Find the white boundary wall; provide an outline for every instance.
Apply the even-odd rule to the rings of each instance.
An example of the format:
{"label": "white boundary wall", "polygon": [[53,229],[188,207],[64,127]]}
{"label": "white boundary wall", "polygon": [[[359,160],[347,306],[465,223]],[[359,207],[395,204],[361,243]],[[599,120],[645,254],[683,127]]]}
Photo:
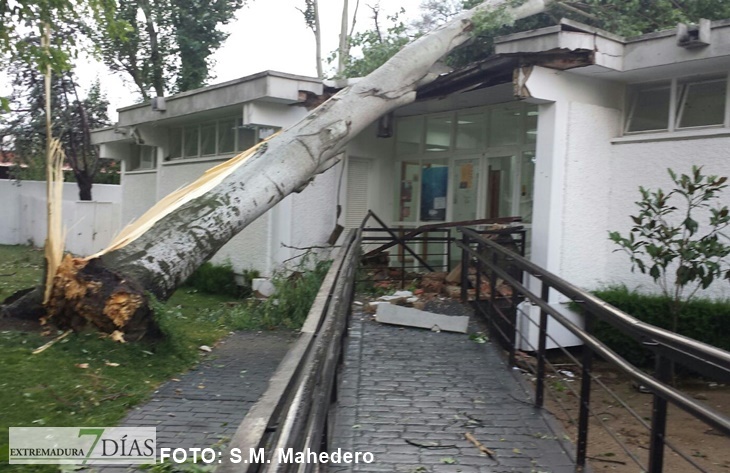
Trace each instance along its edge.
{"label": "white boundary wall", "polygon": [[[79,255],[88,255],[105,248],[120,228],[121,204],[121,186],[95,184],[92,189],[93,201],[78,201],[78,188],[76,183],[64,183],[63,198],[63,220],[66,231],[66,251]],[[46,211],[46,183],[42,181],[28,181],[0,180],[0,244],[31,244],[42,247],[47,232]]]}

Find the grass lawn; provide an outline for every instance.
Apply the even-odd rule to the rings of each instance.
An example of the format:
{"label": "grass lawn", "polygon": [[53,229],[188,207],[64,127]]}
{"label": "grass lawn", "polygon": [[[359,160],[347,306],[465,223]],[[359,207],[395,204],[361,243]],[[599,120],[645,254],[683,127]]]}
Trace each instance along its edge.
{"label": "grass lawn", "polygon": [[[7,464],[8,446],[8,426],[115,426],[130,408],[142,402],[162,382],[187,369],[197,361],[199,345],[212,345],[235,327],[256,328],[256,321],[243,321],[231,317],[228,309],[224,304],[229,298],[204,294],[182,288],[164,306],[161,323],[171,333],[168,338],[156,344],[134,343],[121,344],[102,338],[94,331],[71,335],[40,354],[32,355],[32,351],[50,340],[34,329],[7,323],[8,319],[0,321],[0,470],[33,471],[57,471],[57,466],[20,466]],[[16,290],[33,286],[40,281],[43,264],[42,251],[24,246],[0,246],[0,301]]]}

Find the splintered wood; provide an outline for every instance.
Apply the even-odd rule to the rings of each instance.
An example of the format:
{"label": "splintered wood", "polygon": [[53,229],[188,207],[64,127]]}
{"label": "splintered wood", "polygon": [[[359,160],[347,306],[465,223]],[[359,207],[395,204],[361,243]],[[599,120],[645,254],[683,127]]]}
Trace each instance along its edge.
{"label": "splintered wood", "polygon": [[47,186],[47,236],[44,249],[45,257],[47,264],[44,297],[43,303],[47,303],[50,297],[55,274],[62,261],[65,241],[65,234],[62,221],[63,187],[64,183],[62,166],[65,156],[59,139],[53,138],[49,142],[46,168]]}

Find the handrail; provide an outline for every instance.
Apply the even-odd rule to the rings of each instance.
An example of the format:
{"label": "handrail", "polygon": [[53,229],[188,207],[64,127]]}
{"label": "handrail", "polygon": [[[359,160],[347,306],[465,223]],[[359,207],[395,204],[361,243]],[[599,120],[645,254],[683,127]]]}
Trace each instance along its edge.
{"label": "handrail", "polygon": [[[678,361],[687,361],[687,355],[710,363],[718,368],[722,380],[730,379],[730,353],[718,348],[693,339],[655,326],[641,321],[557,276],[549,272],[523,257],[491,241],[485,239],[478,233],[470,229],[461,227],[459,230],[470,237],[490,247],[490,249],[508,258],[533,276],[548,283],[552,287],[571,299],[578,300],[584,306],[598,317],[618,328],[622,329],[638,341],[644,343],[652,341],[660,343],[673,350],[665,355]],[[712,375],[718,375],[716,370]]]}
{"label": "handrail", "polygon": [[[570,298],[578,301],[593,315],[609,323],[615,322],[617,327],[632,328],[628,332],[633,336],[638,336],[645,341],[670,342],[664,344],[670,348],[689,348],[694,356],[705,355],[713,364],[723,370],[730,371],[730,353],[703,343],[665,330],[640,321],[556,276],[517,254],[508,250],[467,228],[458,229],[470,239],[509,259],[510,263],[537,278],[550,287],[558,290]],[[644,373],[625,360],[594,337],[568,319],[503,269],[497,266],[467,244],[458,241],[456,245],[477,259],[523,295],[567,329],[600,356],[612,362],[627,374],[656,394],[726,434],[730,435],[730,418],[696,401],[688,396]],[[669,353],[662,352],[663,356],[671,357]]]}
{"label": "handrail", "polygon": [[328,402],[335,386],[335,375],[342,350],[342,340],[345,333],[354,285],[354,276],[362,239],[362,230],[367,218],[358,229],[353,229],[346,236],[340,250],[326,276],[304,323],[298,339],[285,356],[269,382],[269,387],[247,414],[228,445],[228,449],[238,449],[242,456],[248,459],[249,452],[258,452],[261,448],[267,456],[262,463],[251,462],[233,463],[231,455],[227,455],[224,463],[216,470],[224,473],[285,472],[292,466],[281,463],[275,453],[278,448],[293,448],[299,452],[308,447],[315,451],[319,451],[326,428]]}

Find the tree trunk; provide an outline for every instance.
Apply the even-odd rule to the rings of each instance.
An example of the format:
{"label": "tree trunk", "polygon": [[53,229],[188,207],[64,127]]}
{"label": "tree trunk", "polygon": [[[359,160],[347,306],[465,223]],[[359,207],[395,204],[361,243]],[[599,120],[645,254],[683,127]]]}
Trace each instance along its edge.
{"label": "tree trunk", "polygon": [[193,271],[210,258],[231,238],[289,194],[305,187],[314,177],[337,163],[348,141],[384,114],[414,101],[417,88],[434,80],[439,75],[431,69],[439,59],[470,38],[471,18],[477,11],[501,8],[515,20],[544,11],[550,0],[528,0],[518,7],[511,7],[509,1],[490,1],[457,16],[454,20],[419,38],[402,50],[381,67],[351,87],[343,90],[297,124],[268,141],[212,189],[186,203],[160,219],[136,239],[122,247],[90,260],[66,258],[57,274],[48,308],[50,319],[62,328],[74,328],[84,319],[105,332],[120,331],[133,338],[159,332],[150,314],[148,294],[165,301]]}
{"label": "tree trunk", "polygon": [[144,12],[146,23],[146,30],[149,38],[150,46],[150,60],[152,72],[152,84],[155,90],[156,95],[160,97],[165,95],[164,84],[162,59],[160,55],[157,28],[159,26],[155,24],[155,16],[156,12],[153,12],[153,6],[146,0],[140,2],[140,9]]}
{"label": "tree trunk", "polygon": [[319,9],[318,1],[315,0],[313,6],[314,4],[314,21],[315,29],[314,33],[315,37],[315,46],[316,66],[317,76],[319,79],[323,79],[324,75],[322,63],[321,30],[320,25]]}
{"label": "tree trunk", "polygon": [[348,43],[349,45],[348,24],[349,17],[348,8],[348,0],[343,0],[343,7],[340,32],[338,54],[338,64],[337,73],[340,77],[344,72],[349,54],[349,50]]}
{"label": "tree trunk", "polygon": [[93,183],[92,178],[88,176],[85,172],[81,171],[75,173],[78,189],[79,187],[79,200],[84,201],[92,201],[92,189]]}

